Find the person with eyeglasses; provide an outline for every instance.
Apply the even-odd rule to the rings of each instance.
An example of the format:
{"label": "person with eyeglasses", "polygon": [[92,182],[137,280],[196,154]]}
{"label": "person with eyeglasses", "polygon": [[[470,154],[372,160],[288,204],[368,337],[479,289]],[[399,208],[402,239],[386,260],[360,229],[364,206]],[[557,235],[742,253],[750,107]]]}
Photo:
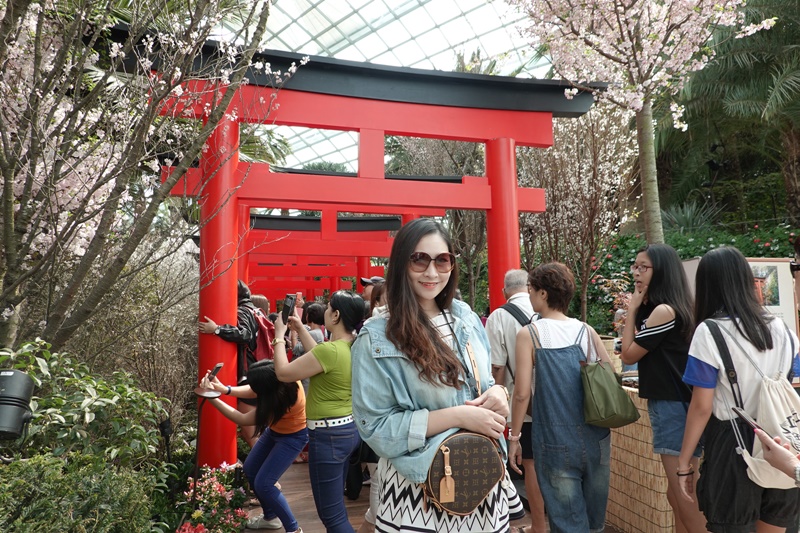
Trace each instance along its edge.
{"label": "person with eyeglasses", "polygon": [[[674,248],[664,244],[651,244],[639,251],[631,268],[634,282],[634,288],[629,305],[622,340],[621,360],[627,364],[638,363],[640,397],[646,399],[652,428],[654,453],[660,456],[667,479],[667,498],[672,508],[677,531],[706,532],[706,521],[697,504],[681,497],[678,463],[692,390],[682,379],[689,355],[689,347],[694,329],[692,314],[693,304],[683,264]],[[698,445],[692,455],[692,469],[696,469],[702,450]]]}
{"label": "person with eyeglasses", "polygon": [[[458,270],[451,239],[441,224],[430,219],[417,219],[400,228],[392,247],[387,272],[387,311],[366,322],[353,346],[353,411],[361,436],[380,457],[376,476],[381,486],[376,513],[376,529],[380,531],[409,532],[505,532],[509,530],[509,517],[524,515],[520,500],[507,474],[473,512],[465,516],[451,515],[426,502],[422,486],[433,458],[444,439],[462,428],[498,439],[505,451],[503,435],[508,413],[508,396],[505,387],[494,384],[491,372],[489,341],[480,320],[467,304],[454,299]],[[482,387],[478,390],[468,351],[474,354]]]}

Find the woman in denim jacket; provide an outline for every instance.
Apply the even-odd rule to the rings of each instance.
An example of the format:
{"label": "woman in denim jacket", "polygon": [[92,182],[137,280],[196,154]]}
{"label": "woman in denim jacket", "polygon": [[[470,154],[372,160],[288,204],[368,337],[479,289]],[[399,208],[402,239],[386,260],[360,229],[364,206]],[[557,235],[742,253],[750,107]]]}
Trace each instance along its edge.
{"label": "woman in denim jacket", "polygon": [[[440,444],[446,437],[463,428],[503,441],[502,436],[508,411],[507,394],[502,386],[492,384],[488,340],[479,319],[466,304],[453,298],[457,284],[457,265],[450,238],[440,224],[429,219],[418,219],[404,226],[397,234],[389,260],[387,286],[388,312],[367,321],[352,348],[353,372],[353,411],[360,434],[380,457],[375,481],[381,484],[375,531],[502,532],[509,530],[509,511],[515,515],[521,510],[518,497],[506,476],[472,514],[454,517],[426,503],[422,488],[430,464]],[[483,389],[478,392],[467,353],[468,342],[474,351]]]}

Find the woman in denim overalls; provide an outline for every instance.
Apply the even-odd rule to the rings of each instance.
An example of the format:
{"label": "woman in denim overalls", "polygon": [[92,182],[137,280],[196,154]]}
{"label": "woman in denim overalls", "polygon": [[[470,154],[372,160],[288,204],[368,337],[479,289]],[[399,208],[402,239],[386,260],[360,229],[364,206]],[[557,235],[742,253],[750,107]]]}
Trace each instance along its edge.
{"label": "woman in denim overalls", "polygon": [[562,263],[549,263],[538,267],[529,274],[528,288],[533,306],[541,315],[540,319],[520,331],[517,337],[515,386],[509,451],[511,467],[518,471],[521,460],[519,437],[531,393],[531,378],[534,361],[536,366],[533,412],[532,437],[535,467],[552,533],[570,533],[603,530],[609,487],[610,461],[610,430],[585,424],[583,413],[583,391],[580,374],[580,363],[588,359],[610,361],[599,337],[593,329],[580,321],[569,318],[565,314],[575,291],[574,276]]}

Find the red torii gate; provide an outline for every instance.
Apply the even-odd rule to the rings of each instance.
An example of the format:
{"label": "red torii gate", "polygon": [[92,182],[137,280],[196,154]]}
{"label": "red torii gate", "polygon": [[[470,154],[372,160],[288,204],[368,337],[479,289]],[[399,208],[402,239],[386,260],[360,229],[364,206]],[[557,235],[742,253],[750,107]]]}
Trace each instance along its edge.
{"label": "red torii gate", "polygon": [[[201,274],[200,316],[214,316],[217,321],[233,323],[236,319],[236,277],[248,279],[249,261],[240,262],[241,243],[248,243],[247,252],[254,256],[262,251],[282,255],[336,255],[357,258],[361,273],[369,267],[365,241],[349,241],[336,227],[336,212],[402,213],[404,222],[433,210],[445,208],[487,210],[490,302],[493,308],[502,303],[503,276],[507,270],[520,267],[518,212],[542,212],[545,207],[544,190],[517,187],[515,146],[546,147],[552,145],[552,116],[576,117],[590,109],[593,96],[584,92],[567,101],[563,92],[567,85],[556,81],[529,80],[380,66],[314,57],[281,90],[271,108],[263,109],[272,94],[271,79],[251,72],[248,85],[239,88],[225,118],[210,136],[198,169],[192,169],[173,190],[173,194],[201,196],[200,270]],[[267,122],[267,114],[273,124],[359,132],[358,176],[352,177],[274,172],[264,163],[238,163],[239,122]],[[485,143],[486,177],[463,177],[458,184],[386,179],[384,172],[384,135],[412,136]],[[249,208],[285,206],[323,211],[321,230],[315,240],[292,237],[251,248]],[[214,465],[236,461],[235,426],[212,409],[204,411],[199,453],[200,463]],[[220,360],[227,363],[219,375],[224,383],[235,381],[235,347],[213,336],[200,335],[199,371],[201,375]],[[211,95],[200,82],[189,83],[184,96],[171,111],[183,117],[202,118]],[[301,55],[271,51],[258,59],[272,64],[273,70],[287,70],[291,62],[300,63]],[[306,251],[302,241],[316,243]],[[203,52],[213,54],[213,44]],[[389,255],[387,248],[375,255]]]}
{"label": "red torii gate", "polygon": [[[369,266],[369,257],[388,256],[392,242],[387,231],[400,229],[400,220],[394,217],[370,218],[350,217],[333,221],[344,227],[338,229],[338,240],[321,229],[328,226],[327,221],[336,214],[325,210],[321,218],[307,217],[260,217],[252,226],[261,227],[261,231],[251,230],[244,248],[249,251],[247,260],[239,263],[247,265],[247,272],[239,276],[248,279],[252,292],[265,294],[272,301],[281,300],[286,293],[303,292],[307,299],[322,295],[325,289],[333,292],[342,288],[352,288],[352,282],[346,283],[341,278],[348,277],[383,275],[384,268]],[[275,256],[298,251],[308,250],[327,259],[311,262],[306,259],[296,259],[292,261],[279,261]],[[264,264],[271,265],[268,276],[264,274]],[[318,277],[328,278],[324,280],[313,280]]]}

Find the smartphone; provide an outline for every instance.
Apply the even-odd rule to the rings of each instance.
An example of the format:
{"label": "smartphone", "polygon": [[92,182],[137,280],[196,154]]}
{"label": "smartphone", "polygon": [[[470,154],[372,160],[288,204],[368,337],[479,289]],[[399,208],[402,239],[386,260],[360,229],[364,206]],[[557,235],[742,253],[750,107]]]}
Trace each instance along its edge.
{"label": "smartphone", "polygon": [[288,319],[294,308],[296,299],[296,294],[287,294],[284,303],[282,311],[282,319],[283,323],[288,325]]}
{"label": "smartphone", "polygon": [[774,438],[767,432],[752,418],[742,409],[738,407],[732,407],[732,409],[736,415],[744,421],[753,429],[759,429],[763,431],[771,438]]}
{"label": "smartphone", "polygon": [[213,368],[210,373],[208,377],[209,381],[213,381],[213,380],[216,376],[223,366],[223,362],[218,362]]}

